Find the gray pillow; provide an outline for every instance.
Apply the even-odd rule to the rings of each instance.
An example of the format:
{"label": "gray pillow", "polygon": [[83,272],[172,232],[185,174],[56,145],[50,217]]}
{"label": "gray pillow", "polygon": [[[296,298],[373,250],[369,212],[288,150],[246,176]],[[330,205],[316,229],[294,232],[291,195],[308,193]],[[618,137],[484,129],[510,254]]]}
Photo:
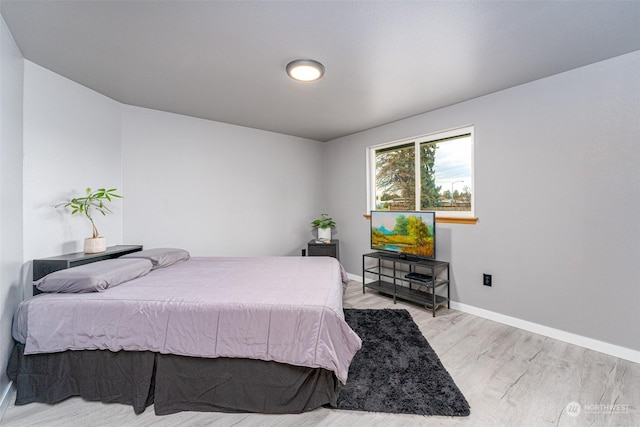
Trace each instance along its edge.
{"label": "gray pillow", "polygon": [[121,258],[140,258],[150,260],[153,265],[152,269],[154,269],[166,267],[180,261],[187,260],[190,258],[190,253],[184,249],[170,248],[154,248],[156,249],[151,249],[134,252],[120,257]]}
{"label": "gray pillow", "polygon": [[150,260],[138,259],[125,259],[119,258],[106,260],[57,271],[49,274],[36,282],[35,286],[42,292],[58,293],[77,293],[100,292],[106,289],[145,275],[153,268]]}

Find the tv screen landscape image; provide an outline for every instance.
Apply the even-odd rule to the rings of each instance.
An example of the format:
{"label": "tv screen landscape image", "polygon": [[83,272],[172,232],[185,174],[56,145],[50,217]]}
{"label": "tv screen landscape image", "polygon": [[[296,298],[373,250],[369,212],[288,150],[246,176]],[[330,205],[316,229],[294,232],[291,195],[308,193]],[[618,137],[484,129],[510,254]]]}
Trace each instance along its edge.
{"label": "tv screen landscape image", "polygon": [[412,256],[435,259],[435,212],[419,211],[371,211],[371,249],[394,252],[403,255]]}

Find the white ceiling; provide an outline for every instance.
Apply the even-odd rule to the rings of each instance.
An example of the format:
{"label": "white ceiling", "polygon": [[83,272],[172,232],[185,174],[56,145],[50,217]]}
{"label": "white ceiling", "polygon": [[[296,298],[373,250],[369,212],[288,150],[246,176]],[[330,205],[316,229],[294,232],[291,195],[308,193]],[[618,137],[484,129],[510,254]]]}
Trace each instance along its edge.
{"label": "white ceiling", "polygon": [[[24,58],[123,103],[325,141],[432,110],[640,49],[640,1],[178,1],[23,1],[1,0],[1,12]],[[298,83],[286,76],[285,64],[297,58],[310,58],[322,62],[326,68],[324,79],[313,83]]]}

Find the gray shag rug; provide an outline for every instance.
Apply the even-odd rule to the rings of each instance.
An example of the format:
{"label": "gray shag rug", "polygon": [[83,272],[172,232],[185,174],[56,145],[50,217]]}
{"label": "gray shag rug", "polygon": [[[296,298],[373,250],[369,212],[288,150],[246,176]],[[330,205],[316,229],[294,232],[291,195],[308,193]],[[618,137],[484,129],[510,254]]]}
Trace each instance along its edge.
{"label": "gray shag rug", "polygon": [[470,412],[469,404],[415,323],[407,310],[344,309],[345,319],[362,340],[363,344],[351,363],[347,383],[341,388],[337,404],[337,409],[392,413],[450,416],[468,416]]}

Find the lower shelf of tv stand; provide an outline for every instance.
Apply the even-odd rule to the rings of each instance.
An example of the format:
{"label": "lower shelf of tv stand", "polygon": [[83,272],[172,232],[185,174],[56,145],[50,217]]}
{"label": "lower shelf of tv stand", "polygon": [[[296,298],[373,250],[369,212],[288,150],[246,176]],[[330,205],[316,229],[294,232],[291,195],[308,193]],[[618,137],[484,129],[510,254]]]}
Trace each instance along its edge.
{"label": "lower shelf of tv stand", "polygon": [[433,294],[419,290],[413,289],[403,286],[394,286],[394,284],[384,281],[375,281],[364,284],[365,287],[393,297],[408,301],[414,302],[425,306],[425,308],[435,311],[439,306],[446,306],[448,302],[447,298],[436,294],[435,297],[435,308],[433,301]]}

